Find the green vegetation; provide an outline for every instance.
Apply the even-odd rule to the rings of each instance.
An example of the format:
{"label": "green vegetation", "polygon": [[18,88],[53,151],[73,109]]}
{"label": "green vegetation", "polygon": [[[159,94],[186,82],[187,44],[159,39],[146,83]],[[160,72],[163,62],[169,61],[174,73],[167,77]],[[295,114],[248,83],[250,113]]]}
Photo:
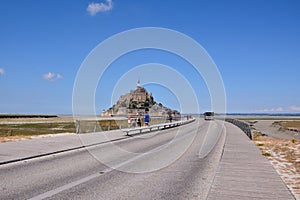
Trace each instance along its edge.
{"label": "green vegetation", "polygon": [[129,104],[129,109],[136,109],[137,107],[137,103],[131,100]]}
{"label": "green vegetation", "polygon": [[262,155],[263,155],[267,157],[271,156],[271,153],[264,151],[263,150]]}
{"label": "green vegetation", "polygon": [[125,101],[123,102],[122,102],[120,106],[123,107],[127,107],[127,105]]}
{"label": "green vegetation", "polygon": [[260,131],[254,130],[252,131],[253,135],[253,139],[255,140],[262,136],[263,135]]}
{"label": "green vegetation", "polygon": [[147,108],[149,107],[149,102],[146,101],[144,104],[144,107]]}
{"label": "green vegetation", "polygon": [[56,115],[47,115],[43,114],[45,115],[29,114],[0,114],[0,118],[55,118],[59,116]]}
{"label": "green vegetation", "polygon": [[18,135],[29,136],[36,135],[51,134],[64,133],[69,132],[74,133],[75,131],[75,124],[72,122],[64,122],[58,123],[60,122],[56,123],[34,123],[14,124],[0,124],[0,137],[9,136],[20,136]]}
{"label": "green vegetation", "polygon": [[118,107],[114,105],[112,108],[114,113],[117,113],[119,109],[118,108]]}

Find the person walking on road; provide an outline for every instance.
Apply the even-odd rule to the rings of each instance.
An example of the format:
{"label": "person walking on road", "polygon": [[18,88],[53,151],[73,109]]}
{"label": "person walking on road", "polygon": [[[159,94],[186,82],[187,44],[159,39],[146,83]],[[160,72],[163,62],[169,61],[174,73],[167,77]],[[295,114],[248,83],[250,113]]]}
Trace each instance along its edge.
{"label": "person walking on road", "polygon": [[130,128],[131,124],[131,119],[129,115],[128,117],[128,128]]}
{"label": "person walking on road", "polygon": [[134,127],[135,129],[136,125],[136,119],[132,119],[132,127]]}
{"label": "person walking on road", "polygon": [[137,120],[137,124],[140,128],[141,126],[141,121],[140,116],[138,116]]}
{"label": "person walking on road", "polygon": [[171,113],[169,116],[169,122],[171,123],[173,119]]}
{"label": "person walking on road", "polygon": [[147,109],[145,112],[145,117],[144,122],[146,126],[148,126],[150,122],[150,114],[149,116]]}

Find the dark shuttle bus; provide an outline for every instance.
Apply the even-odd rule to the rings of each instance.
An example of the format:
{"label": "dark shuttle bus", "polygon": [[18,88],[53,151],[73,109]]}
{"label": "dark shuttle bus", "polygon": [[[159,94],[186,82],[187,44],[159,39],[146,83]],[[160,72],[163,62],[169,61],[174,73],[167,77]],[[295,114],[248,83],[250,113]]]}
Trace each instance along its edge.
{"label": "dark shuttle bus", "polygon": [[204,119],[207,120],[213,120],[214,118],[214,112],[205,112],[204,115]]}

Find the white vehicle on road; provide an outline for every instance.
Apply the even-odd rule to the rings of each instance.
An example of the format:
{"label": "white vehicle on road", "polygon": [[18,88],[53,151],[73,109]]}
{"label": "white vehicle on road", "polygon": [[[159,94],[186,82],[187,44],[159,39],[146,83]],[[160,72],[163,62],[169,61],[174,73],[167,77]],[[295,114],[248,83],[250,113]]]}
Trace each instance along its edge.
{"label": "white vehicle on road", "polygon": [[205,112],[204,115],[204,119],[207,120],[213,120],[214,118],[214,112]]}

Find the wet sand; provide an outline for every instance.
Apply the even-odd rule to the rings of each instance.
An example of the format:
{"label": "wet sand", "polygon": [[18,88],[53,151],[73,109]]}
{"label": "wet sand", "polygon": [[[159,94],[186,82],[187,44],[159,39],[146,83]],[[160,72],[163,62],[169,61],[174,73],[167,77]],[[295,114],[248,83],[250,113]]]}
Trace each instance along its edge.
{"label": "wet sand", "polygon": [[257,121],[253,126],[253,128],[270,137],[274,138],[283,139],[287,139],[289,140],[293,138],[300,140],[300,132],[285,130],[280,129],[281,126],[272,124],[276,121],[286,121],[284,120],[257,120]]}

